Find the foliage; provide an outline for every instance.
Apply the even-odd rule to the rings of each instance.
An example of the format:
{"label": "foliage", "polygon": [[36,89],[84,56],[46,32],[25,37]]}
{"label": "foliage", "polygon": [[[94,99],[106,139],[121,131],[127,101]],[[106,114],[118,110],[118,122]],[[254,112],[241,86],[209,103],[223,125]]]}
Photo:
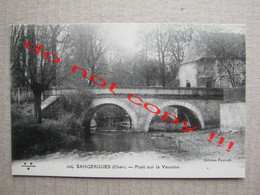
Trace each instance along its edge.
{"label": "foliage", "polygon": [[149,127],[149,131],[159,131],[166,132],[164,131],[169,132],[178,132],[180,133],[183,132],[178,129],[185,127],[183,125],[183,123],[179,123],[175,124],[168,121],[161,121],[161,116],[154,116],[152,119],[152,120]]}
{"label": "foliage", "polygon": [[18,159],[27,157],[35,155],[39,155],[60,150],[72,149],[73,148],[78,148],[82,143],[83,128],[73,119],[72,114],[65,113],[56,121],[47,119],[43,120],[42,124],[37,124],[35,120],[30,116],[24,116],[23,113],[16,112],[17,109],[13,108],[12,111],[12,151],[13,159]]}
{"label": "foliage", "polygon": [[83,114],[83,111],[87,110],[92,102],[93,98],[93,94],[91,92],[89,87],[89,90],[79,89],[74,92],[70,94],[65,94],[61,97],[61,101],[64,109],[64,112],[68,112],[68,113],[72,114],[73,117],[79,117],[82,112]]}
{"label": "foliage", "polygon": [[91,103],[92,99],[92,94],[82,91],[78,91],[72,94],[63,95],[60,102],[63,106],[62,114],[58,116],[57,120],[44,119],[42,124],[37,124],[35,119],[32,116],[31,105],[27,103],[21,104],[12,104],[12,139],[13,159],[17,159],[35,155],[39,155],[60,150],[63,150],[75,148],[79,148],[83,142],[84,129],[78,121],[78,119],[83,110],[87,109]]}

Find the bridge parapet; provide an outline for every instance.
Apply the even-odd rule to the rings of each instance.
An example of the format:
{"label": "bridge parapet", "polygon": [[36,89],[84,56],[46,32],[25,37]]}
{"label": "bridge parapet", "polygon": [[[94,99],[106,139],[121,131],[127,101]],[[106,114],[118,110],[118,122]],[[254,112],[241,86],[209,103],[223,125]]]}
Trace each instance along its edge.
{"label": "bridge parapet", "polygon": [[109,95],[120,96],[131,94],[136,95],[141,97],[145,96],[146,97],[154,97],[167,98],[188,99],[215,99],[222,100],[223,98],[223,89],[217,88],[211,88],[213,89],[205,88],[121,88],[115,89],[116,94],[111,93],[108,88],[94,88],[88,90],[93,94],[98,96],[103,95]]}
{"label": "bridge parapet", "polygon": [[[166,88],[158,87],[154,88],[148,87],[133,87],[135,88],[127,87],[122,87],[114,89],[117,94],[113,94],[108,87],[99,88],[93,87],[91,88],[84,89],[85,92],[89,92],[97,96],[102,96],[106,95],[106,97],[111,96],[124,96],[131,94],[139,96],[154,97],[168,98],[185,99],[212,99],[223,100],[224,96],[223,89],[219,88]],[[73,94],[78,91],[74,89],[50,89],[43,92],[44,99],[45,99],[51,96],[60,96],[64,94]],[[35,99],[31,91],[27,91],[22,93],[22,95],[20,94],[22,101],[31,100]],[[11,95],[15,97],[17,95]]]}
{"label": "bridge parapet", "polygon": [[[100,88],[92,87],[94,88],[90,88],[84,89],[84,92],[89,92],[97,97],[110,97],[114,96],[121,97],[125,97],[129,94],[138,95],[136,96],[143,97],[160,98],[164,99],[164,98],[187,99],[210,99],[223,100],[223,89],[219,88],[160,88],[162,87],[156,88],[141,87],[129,88],[131,87],[118,88],[114,89],[115,93],[115,94],[110,91],[107,87]],[[76,93],[76,90],[72,89],[64,89],[60,90],[50,91],[49,95],[57,95],[59,96],[63,94],[71,94]]]}

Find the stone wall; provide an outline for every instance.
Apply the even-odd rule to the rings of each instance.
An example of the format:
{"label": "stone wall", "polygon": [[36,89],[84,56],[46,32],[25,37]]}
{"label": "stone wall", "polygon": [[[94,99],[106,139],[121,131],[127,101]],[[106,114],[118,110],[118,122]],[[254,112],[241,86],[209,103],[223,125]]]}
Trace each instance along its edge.
{"label": "stone wall", "polygon": [[224,132],[231,131],[233,131],[244,130],[245,126],[245,120],[246,106],[245,102],[240,102],[236,103],[226,103],[220,104],[220,123],[221,125],[220,130]]}
{"label": "stone wall", "polygon": [[229,102],[236,101],[245,101],[245,87],[240,87],[236,88],[224,89],[223,93],[224,97],[224,100],[227,101],[231,101]]}

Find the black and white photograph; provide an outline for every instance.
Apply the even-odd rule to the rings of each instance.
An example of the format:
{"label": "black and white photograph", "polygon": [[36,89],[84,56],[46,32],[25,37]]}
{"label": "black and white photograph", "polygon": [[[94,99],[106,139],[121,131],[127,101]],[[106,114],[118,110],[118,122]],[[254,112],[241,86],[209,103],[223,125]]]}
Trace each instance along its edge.
{"label": "black and white photograph", "polygon": [[245,160],[244,153],[246,100],[245,99],[246,73],[246,42],[244,25],[149,23],[93,23],[89,24],[23,24],[10,26],[11,123],[12,175],[111,178],[245,178]]}

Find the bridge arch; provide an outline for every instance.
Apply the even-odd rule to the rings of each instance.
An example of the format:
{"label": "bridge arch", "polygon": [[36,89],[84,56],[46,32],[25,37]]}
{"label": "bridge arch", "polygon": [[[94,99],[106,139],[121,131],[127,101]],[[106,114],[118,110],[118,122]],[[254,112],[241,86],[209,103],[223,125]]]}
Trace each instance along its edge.
{"label": "bridge arch", "polygon": [[132,125],[132,129],[137,126],[137,116],[135,111],[129,106],[125,103],[120,100],[120,99],[107,98],[103,98],[101,99],[94,99],[91,104],[89,109],[84,112],[82,118],[83,116],[82,122],[83,126],[88,126],[85,124],[90,124],[90,121],[97,110],[101,107],[107,105],[114,105],[118,106],[122,108],[127,112],[131,119]]}
{"label": "bridge arch", "polygon": [[[202,129],[206,128],[205,127],[205,125],[203,117],[201,112],[197,107],[190,103],[181,101],[171,100],[173,101],[168,101],[163,103],[160,107],[161,111],[163,108],[170,107],[182,107],[186,109],[187,109],[192,112],[195,117],[196,117],[199,122]],[[146,118],[145,125],[145,132],[148,132],[149,130],[150,123],[155,115],[156,114],[151,113],[150,112]],[[181,120],[180,122],[182,122]]]}

